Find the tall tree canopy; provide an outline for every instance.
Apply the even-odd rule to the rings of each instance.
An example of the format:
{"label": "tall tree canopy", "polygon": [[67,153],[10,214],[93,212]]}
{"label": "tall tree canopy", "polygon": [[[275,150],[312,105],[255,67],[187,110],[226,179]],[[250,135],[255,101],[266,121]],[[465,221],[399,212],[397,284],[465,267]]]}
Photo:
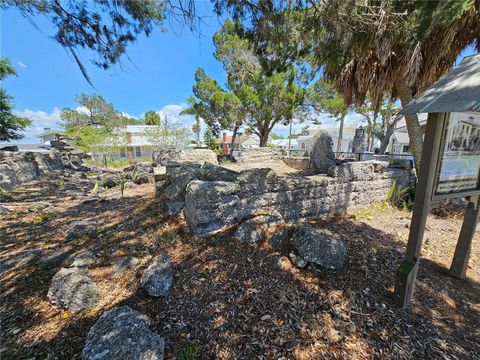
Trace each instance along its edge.
{"label": "tall tree canopy", "polygon": [[[475,44],[480,50],[480,0],[440,1],[349,1],[329,0],[309,8],[309,16],[305,23],[311,39],[312,63],[323,70],[326,77],[332,79],[347,102],[362,104],[368,95],[376,109],[383,103],[385,93],[392,99],[399,98],[404,106],[416,95],[424,90],[451,68],[461,51],[471,44]],[[405,116],[410,142],[410,147],[419,170],[423,143],[418,118],[414,116]]]}
{"label": "tall tree canopy", "polygon": [[[31,122],[30,120],[16,115],[13,112],[12,96],[8,95],[3,86],[0,86],[0,141],[6,141],[22,139],[23,135],[19,132],[25,129]],[[16,75],[16,71],[11,65],[10,61],[5,58],[0,58],[0,82],[10,75]]]}
{"label": "tall tree canopy", "polygon": [[194,86],[193,91],[200,103],[201,114],[207,123],[218,123],[223,128],[233,128],[235,134],[237,129],[241,126],[250,128],[260,139],[260,146],[266,146],[269,134],[276,123],[287,123],[292,119],[297,108],[303,101],[304,94],[302,88],[296,83],[296,69],[292,66],[286,67],[280,71],[265,68],[262,64],[269,64],[254,51],[252,42],[248,38],[238,35],[242,28],[241,24],[227,20],[220,31],[214,35],[214,43],[216,47],[215,57],[222,63],[227,75],[226,89],[222,88],[217,82],[206,75],[203,69],[198,69],[195,75],[196,84]]}
{"label": "tall tree canopy", "polygon": [[144,120],[146,125],[160,125],[161,119],[159,114],[153,110],[150,110],[145,113]]}
{"label": "tall tree canopy", "polygon": [[74,99],[80,105],[76,109],[64,108],[60,114],[67,136],[74,138],[74,145],[78,148],[87,152],[96,150],[99,147],[105,147],[103,143],[108,137],[112,140],[110,144],[112,148],[116,147],[115,142],[121,143],[124,139],[117,139],[115,136],[114,128],[123,125],[134,122],[134,120],[124,117],[119,111],[115,110],[112,103],[107,103],[104,98],[99,95],[90,95],[82,93]]}
{"label": "tall tree canopy", "polygon": [[[349,1],[340,0],[279,2],[268,0],[244,1],[228,0],[215,0],[217,12],[229,11],[235,18],[248,19],[251,33],[255,33],[259,43],[270,43],[271,50],[279,54],[290,54],[294,60],[301,58],[308,63],[307,68],[314,74],[321,69],[325,77],[333,82],[347,104],[362,104],[368,96],[377,110],[383,102],[385,94],[392,99],[400,99],[404,107],[417,94],[425,89],[451,68],[461,51],[471,44],[475,44],[478,52],[480,45],[480,0],[439,1],[418,1],[414,0],[394,1],[355,0]],[[422,147],[422,138],[417,116],[407,116],[406,120],[410,141],[410,147],[419,170]],[[281,28],[292,27],[292,36],[282,36],[283,41],[278,41]],[[292,47],[290,38],[298,49],[293,51],[284,51]]]}

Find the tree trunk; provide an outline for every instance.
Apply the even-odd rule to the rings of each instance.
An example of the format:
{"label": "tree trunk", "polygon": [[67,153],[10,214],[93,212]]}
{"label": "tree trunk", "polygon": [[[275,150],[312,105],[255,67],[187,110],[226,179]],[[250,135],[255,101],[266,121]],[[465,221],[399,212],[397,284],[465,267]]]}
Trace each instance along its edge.
{"label": "tree trunk", "polygon": [[196,123],[197,127],[196,136],[197,147],[201,146],[200,145],[200,120],[198,114],[196,117]]}
{"label": "tree trunk", "polygon": [[231,144],[231,148],[230,155],[233,155],[235,140],[237,135],[238,129],[240,127],[236,126],[235,126],[233,131]]}
{"label": "tree trunk", "polygon": [[[409,151],[413,156],[414,158],[417,175],[418,176],[421,166],[421,157],[423,146],[423,138],[421,128],[418,120],[418,116],[416,114],[412,115],[405,115],[407,130],[409,138]],[[412,92],[411,88],[407,85],[405,80],[400,78],[396,85],[397,91],[403,108],[413,99]]]}
{"label": "tree trunk", "polygon": [[344,116],[343,116],[339,119],[340,125],[338,138],[337,147],[337,153],[340,153],[341,151],[343,135],[344,125]]}
{"label": "tree trunk", "polygon": [[396,122],[392,122],[394,123],[388,123],[386,128],[385,133],[381,141],[379,154],[384,154],[387,148],[390,141],[390,139],[394,131],[395,126]]}

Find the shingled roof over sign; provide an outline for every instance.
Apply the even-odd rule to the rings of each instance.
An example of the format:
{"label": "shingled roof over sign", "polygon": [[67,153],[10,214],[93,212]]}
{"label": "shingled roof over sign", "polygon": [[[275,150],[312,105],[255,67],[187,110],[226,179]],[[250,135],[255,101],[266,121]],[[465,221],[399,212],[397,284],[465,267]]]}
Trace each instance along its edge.
{"label": "shingled roof over sign", "polygon": [[480,54],[467,57],[456,67],[441,78],[425,91],[412,100],[406,107],[401,110],[400,114],[429,113],[452,112],[459,112],[480,111]]}

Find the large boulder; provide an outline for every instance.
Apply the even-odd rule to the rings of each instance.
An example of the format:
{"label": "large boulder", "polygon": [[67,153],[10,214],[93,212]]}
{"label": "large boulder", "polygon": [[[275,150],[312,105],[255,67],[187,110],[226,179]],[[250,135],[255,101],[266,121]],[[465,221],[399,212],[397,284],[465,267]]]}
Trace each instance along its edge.
{"label": "large boulder", "polygon": [[210,181],[234,181],[238,178],[239,174],[238,172],[207,162],[205,162],[201,167],[200,178],[201,180]]}
{"label": "large boulder", "polygon": [[178,160],[200,164],[207,162],[214,164],[218,164],[217,156],[212,150],[208,149],[185,149],[180,152],[178,156]]}
{"label": "large boulder", "polygon": [[67,240],[69,241],[74,240],[85,237],[93,236],[96,234],[97,228],[96,223],[92,221],[74,221],[71,225],[68,231],[67,236]]}
{"label": "large boulder", "polygon": [[85,345],[82,352],[82,359],[87,360],[125,360],[129,359],[140,360],[162,360],[164,357],[164,349],[165,343],[163,338],[150,330],[148,318],[140,314],[127,306],[117,306],[104,313],[89,331]]}
{"label": "large boulder", "polygon": [[81,269],[75,267],[73,268],[63,268],[56,273],[53,278],[47,296],[52,303],[58,306],[75,310],[94,308],[98,303],[100,299],[100,291],[90,278],[87,277]]}
{"label": "large boulder", "polygon": [[200,178],[202,172],[199,164],[173,163],[167,165],[166,173],[167,171],[163,194],[165,195],[167,204],[167,210],[170,215],[174,215],[180,212],[184,208],[186,189],[188,184],[192,181]]}
{"label": "large boulder", "polygon": [[306,226],[300,226],[294,230],[293,240],[294,238],[294,248],[299,257],[308,263],[312,263],[321,267],[329,269],[337,269],[342,267],[346,252],[345,246],[342,240],[337,238],[329,230],[322,230]]}
{"label": "large boulder", "polygon": [[310,152],[310,169],[316,174],[327,174],[330,168],[335,165],[335,157],[332,149],[333,145],[333,141],[327,131],[319,131],[315,136],[313,140],[313,146]]}
{"label": "large boulder", "polygon": [[173,278],[173,265],[170,257],[166,254],[162,253],[155,257],[150,265],[142,275],[141,282],[142,287],[148,295],[155,297],[165,296],[172,284]]}

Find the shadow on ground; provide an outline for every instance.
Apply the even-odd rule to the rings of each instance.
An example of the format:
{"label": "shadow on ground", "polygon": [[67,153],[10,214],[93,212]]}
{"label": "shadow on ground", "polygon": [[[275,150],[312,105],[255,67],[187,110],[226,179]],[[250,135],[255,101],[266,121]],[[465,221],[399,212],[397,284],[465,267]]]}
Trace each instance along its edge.
{"label": "shadow on ground", "polygon": [[[160,201],[144,194],[92,204],[71,204],[60,211],[55,218],[41,224],[11,221],[1,228],[8,234],[2,253],[17,248],[21,251],[37,246],[39,255],[4,271],[2,281],[2,359],[52,358],[78,359],[88,331],[99,316],[110,307],[124,303],[149,317],[152,329],[167,339],[167,358],[177,358],[182,354],[196,354],[193,358],[206,359],[263,358],[267,359],[288,358],[307,359],[330,358],[354,359],[363,358],[474,358],[479,355],[480,285],[474,281],[459,281],[448,276],[447,269],[432,261],[424,260],[421,264],[417,289],[412,310],[396,310],[391,302],[395,272],[404,252],[404,241],[355,219],[340,217],[315,222],[315,226],[328,228],[344,239],[348,249],[345,266],[340,270],[299,270],[291,266],[286,257],[288,250],[276,252],[266,247],[238,244],[231,231],[206,238],[197,238],[188,233],[182,219],[165,217]],[[95,219],[100,230],[98,236],[69,244],[74,252],[95,248],[102,260],[99,266],[91,270],[93,281],[100,283],[105,300],[98,309],[70,312],[51,306],[46,297],[51,278],[58,269],[42,270],[35,265],[38,258],[54,251],[49,245],[63,244],[66,229],[72,221],[86,218]],[[153,254],[167,251],[175,262],[175,277],[173,286],[167,297],[155,299],[147,296],[139,288],[139,277]],[[110,273],[111,265],[119,252],[139,257],[143,263],[139,269],[120,276]]]}

